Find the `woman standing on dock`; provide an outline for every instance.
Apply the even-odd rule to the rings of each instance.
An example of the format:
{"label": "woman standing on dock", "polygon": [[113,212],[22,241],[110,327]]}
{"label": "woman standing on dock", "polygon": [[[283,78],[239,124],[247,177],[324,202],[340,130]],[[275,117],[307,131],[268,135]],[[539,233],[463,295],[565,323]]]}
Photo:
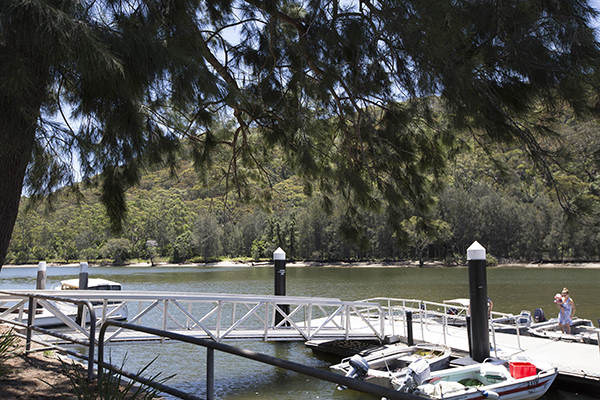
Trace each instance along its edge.
{"label": "woman standing on dock", "polygon": [[576,308],[574,301],[570,297],[568,289],[565,287],[562,291],[562,307],[563,308],[559,307],[559,312],[558,321],[562,332],[565,333],[570,334],[571,332],[572,319],[575,313]]}

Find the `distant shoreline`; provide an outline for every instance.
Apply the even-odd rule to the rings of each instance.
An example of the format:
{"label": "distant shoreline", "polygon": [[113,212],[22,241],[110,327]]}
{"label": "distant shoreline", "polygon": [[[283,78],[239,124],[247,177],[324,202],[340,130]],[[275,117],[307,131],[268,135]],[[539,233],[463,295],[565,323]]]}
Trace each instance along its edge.
{"label": "distant shoreline", "polygon": [[[379,262],[337,262],[291,261],[286,263],[286,267],[310,267],[347,268],[351,267],[356,268],[419,268],[419,261]],[[169,263],[157,263],[153,266],[148,262],[127,264],[119,267],[132,268],[158,268],[163,267],[184,268],[207,267],[272,267],[274,262],[247,262],[231,260],[218,262],[206,263],[175,264]],[[591,262],[587,263],[506,263],[487,267],[494,268],[567,268],[590,269],[596,269],[600,268],[600,262]],[[425,262],[423,268],[466,268],[466,265],[459,265],[449,266],[439,262]],[[46,268],[61,267],[79,267],[79,263],[60,264],[58,263],[48,263]],[[38,264],[25,264],[23,265],[5,265],[1,268],[35,268]],[[104,265],[90,264],[89,268],[102,267],[112,267],[109,265]]]}

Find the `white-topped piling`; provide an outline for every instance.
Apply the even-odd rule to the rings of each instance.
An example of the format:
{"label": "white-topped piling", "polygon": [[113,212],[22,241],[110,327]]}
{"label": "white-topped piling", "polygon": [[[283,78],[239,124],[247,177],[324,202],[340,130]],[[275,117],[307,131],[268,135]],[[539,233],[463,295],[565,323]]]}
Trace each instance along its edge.
{"label": "white-topped piling", "polygon": [[38,263],[38,266],[36,288],[38,290],[45,290],[46,286],[46,261],[42,261]]}
{"label": "white-topped piling", "polygon": [[87,290],[88,286],[88,263],[86,262],[81,262],[79,268],[79,290]]}
{"label": "white-topped piling", "polygon": [[467,249],[468,272],[469,276],[470,308],[470,312],[471,356],[475,361],[482,362],[490,356],[489,325],[486,267],[486,249],[476,241]]}
{"label": "white-topped piling", "polygon": [[[274,264],[274,279],[275,295],[286,296],[286,252],[279,247],[275,250],[273,254]],[[280,312],[276,312],[275,319],[275,325],[277,325],[285,318]],[[285,314],[289,314],[289,305],[278,305],[284,312]]]}
{"label": "white-topped piling", "polygon": [[[79,285],[78,290],[87,290],[88,286],[88,262],[80,262],[79,271]],[[83,306],[79,304],[76,318],[76,322],[80,324],[82,323],[83,315]]]}

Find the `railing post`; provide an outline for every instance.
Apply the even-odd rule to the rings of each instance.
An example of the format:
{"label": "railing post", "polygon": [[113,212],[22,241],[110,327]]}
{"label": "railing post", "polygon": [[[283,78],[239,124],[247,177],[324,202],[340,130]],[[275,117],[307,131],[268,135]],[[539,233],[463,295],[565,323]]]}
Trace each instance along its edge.
{"label": "railing post", "polygon": [[[88,286],[88,262],[81,262],[79,269],[79,281],[78,290],[87,290]],[[84,308],[83,305],[78,305],[78,309],[76,319],[76,323],[80,325],[84,325],[85,324],[83,312]]]}
{"label": "railing post", "polygon": [[350,317],[349,312],[350,312],[348,303],[346,304],[344,308],[345,310],[345,340],[348,340],[349,336],[350,324]]}
{"label": "railing post", "polygon": [[206,394],[206,400],[214,400],[214,348],[207,348],[207,371]]}
{"label": "railing post", "polygon": [[33,297],[29,297],[29,303],[27,328],[26,339],[26,355],[28,354],[31,348],[31,346],[32,332],[30,327],[33,325],[35,313],[36,311],[36,299]]}
{"label": "railing post", "polygon": [[[164,302],[164,309],[163,318],[162,329],[166,331],[167,330],[168,314],[168,299],[165,299]],[[161,338],[161,344],[164,344],[165,342],[165,337]]]}
{"label": "railing post", "polygon": [[518,318],[515,318],[515,322],[516,330],[517,340],[518,348],[522,350],[520,342],[520,329],[518,321]]}
{"label": "railing post", "polygon": [[216,331],[216,335],[218,340],[222,339],[221,338],[221,320],[223,303],[220,299],[217,304],[217,312]]}
{"label": "railing post", "polygon": [[406,311],[406,315],[407,335],[407,342],[408,346],[413,346],[414,344],[413,331],[412,316],[412,312],[410,311]]}
{"label": "railing post", "polygon": [[424,326],[427,322],[425,321],[426,317],[426,316],[423,311],[422,304],[420,301],[419,306],[419,316],[421,332],[421,338],[424,342],[425,341],[424,330],[425,329]]}
{"label": "railing post", "polygon": [[265,302],[264,304],[263,302],[265,309],[264,328],[264,340],[266,341],[268,338],[269,317],[269,308],[271,303]]}
{"label": "railing post", "polygon": [[[379,309],[380,313],[380,337],[383,338],[385,337],[385,312],[383,309]],[[393,318],[393,314],[391,317],[391,320],[392,328],[394,323]]]}
{"label": "railing post", "polygon": [[88,383],[92,381],[93,374],[95,346],[96,321],[96,317],[94,308],[90,301],[85,300],[85,304],[89,310],[90,320],[90,327],[89,332],[90,336],[89,341],[88,369],[87,373],[87,377]]}
{"label": "railing post", "polygon": [[467,336],[468,342],[469,356],[473,357],[472,335],[471,330],[471,318],[468,314],[465,318],[466,322]]}

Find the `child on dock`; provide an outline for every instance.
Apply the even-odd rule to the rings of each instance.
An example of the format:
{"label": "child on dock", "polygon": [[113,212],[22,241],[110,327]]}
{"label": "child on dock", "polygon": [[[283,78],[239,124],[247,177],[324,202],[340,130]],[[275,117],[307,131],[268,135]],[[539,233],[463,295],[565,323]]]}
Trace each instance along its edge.
{"label": "child on dock", "polygon": [[559,294],[557,293],[554,297],[554,304],[555,302],[560,312],[564,311],[563,301],[562,298],[561,294]]}

